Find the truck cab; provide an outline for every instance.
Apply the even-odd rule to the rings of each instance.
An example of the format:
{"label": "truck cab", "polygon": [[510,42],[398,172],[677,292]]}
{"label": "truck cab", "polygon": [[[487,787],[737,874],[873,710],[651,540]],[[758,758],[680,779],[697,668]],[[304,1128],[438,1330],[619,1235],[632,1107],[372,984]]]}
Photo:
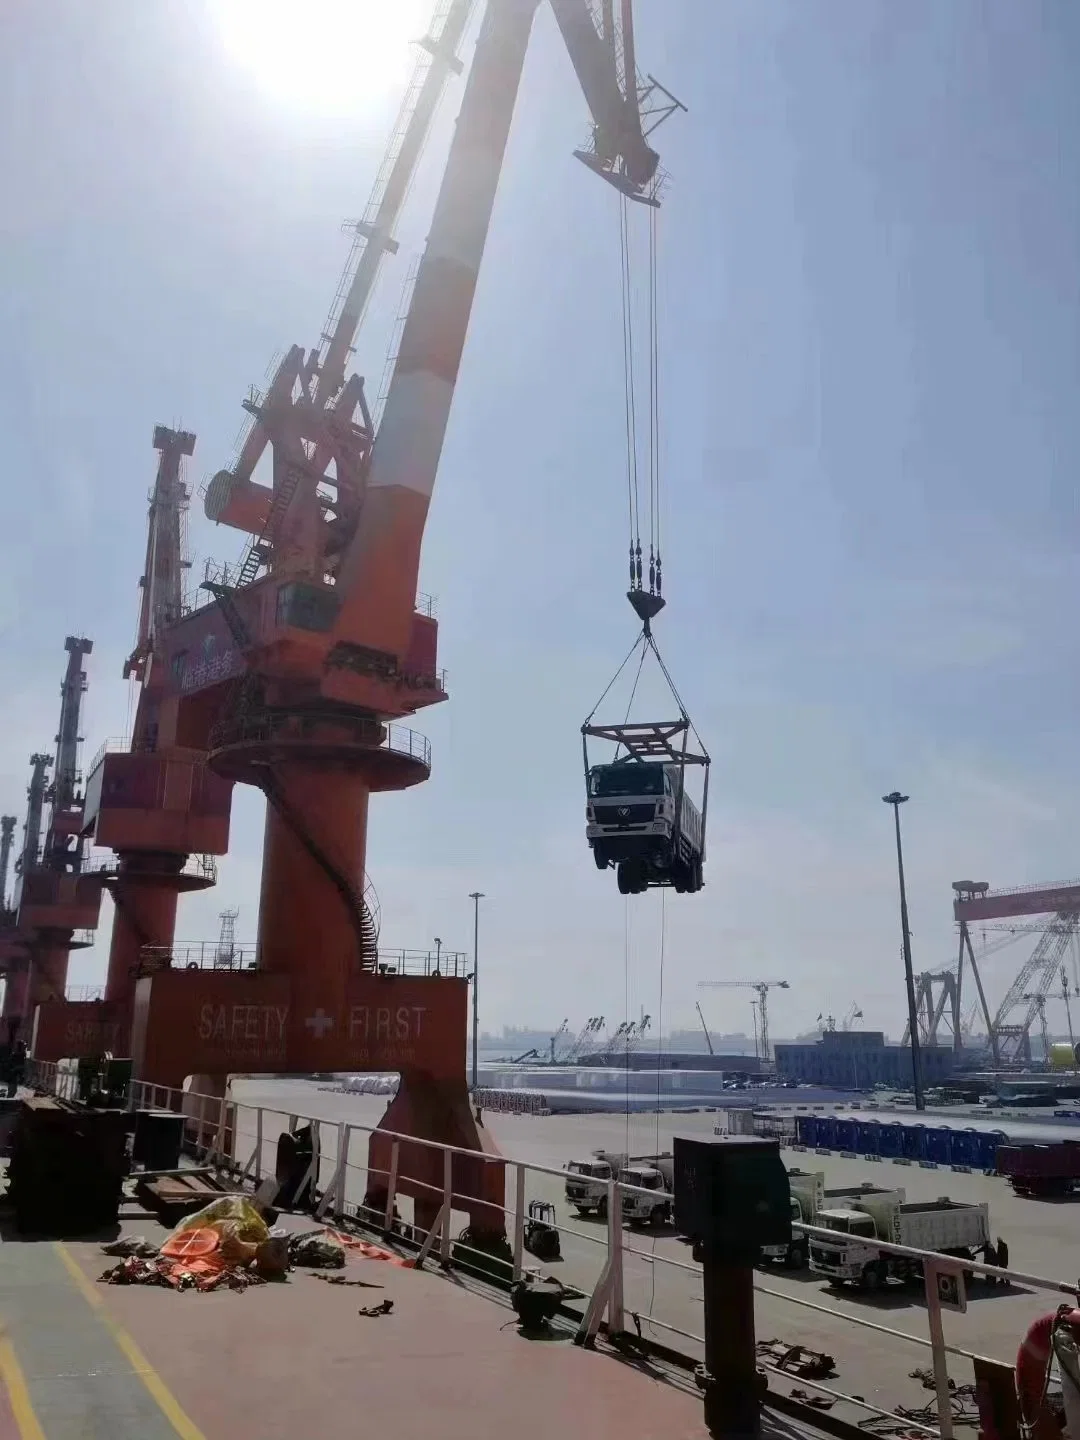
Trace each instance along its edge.
{"label": "truck cab", "polygon": [[601,1219],[606,1218],[608,1205],[608,1184],[615,1177],[611,1165],[605,1159],[596,1158],[586,1161],[572,1161],[568,1163],[565,1187],[565,1199],[582,1217],[594,1212]]}
{"label": "truck cab", "polygon": [[[618,1180],[621,1185],[635,1187],[622,1192],[622,1218],[632,1225],[669,1223],[673,1212],[673,1198],[664,1176],[658,1168],[645,1165],[630,1165],[620,1170]],[[647,1194],[638,1193],[643,1190],[651,1192]]]}
{"label": "truck cab", "polygon": [[701,889],[704,852],[704,828],[700,811],[686,793],[681,765],[669,761],[645,760],[628,755],[613,763],[593,766],[587,772],[586,835],[598,869],[616,865],[620,894],[638,893],[651,885],[670,885],[681,893]]}

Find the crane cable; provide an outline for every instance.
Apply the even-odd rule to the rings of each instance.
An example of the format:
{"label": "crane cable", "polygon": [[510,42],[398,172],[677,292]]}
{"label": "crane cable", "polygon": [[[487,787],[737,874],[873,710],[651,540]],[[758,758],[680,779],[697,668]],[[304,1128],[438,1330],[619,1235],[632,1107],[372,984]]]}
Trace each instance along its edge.
{"label": "crane cable", "polygon": [[[619,228],[627,485],[629,526],[629,570],[631,591],[642,589],[645,575],[641,534],[641,482],[639,458],[637,380],[633,310],[633,285],[627,196],[621,196],[619,213]],[[657,283],[657,211],[649,207],[647,300],[648,308],[648,433],[647,437],[648,545],[647,575],[649,594],[662,595],[662,564],[660,548],[660,493],[658,322]]]}

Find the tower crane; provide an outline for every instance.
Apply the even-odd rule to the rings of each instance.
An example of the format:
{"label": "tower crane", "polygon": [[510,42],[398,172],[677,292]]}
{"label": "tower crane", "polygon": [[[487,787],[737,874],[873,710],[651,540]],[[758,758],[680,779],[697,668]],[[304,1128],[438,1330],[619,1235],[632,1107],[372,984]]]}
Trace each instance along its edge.
{"label": "tower crane", "polygon": [[[371,1174],[389,1170],[386,1129],[482,1150],[493,1144],[475,1121],[454,1046],[464,1014],[463,981],[380,975],[366,939],[363,892],[369,797],[424,782],[432,768],[428,741],[396,723],[447,697],[437,660],[437,625],[429,603],[416,600],[420,551],[537,0],[493,0],[486,8],[379,425],[377,445],[359,376],[338,386],[330,351],[345,358],[350,344],[307,356],[294,346],[269,391],[246,405],[257,421],[236,469],[215,474],[204,496],[207,516],[257,537],[238,573],[207,578],[211,602],[169,626],[161,645],[166,693],[158,712],[158,746],[208,752],[211,769],[224,779],[258,787],[268,799],[257,949],[276,1053],[272,1069],[326,1070],[331,1050],[370,1036],[372,1058],[402,1074],[399,1088],[370,1144]],[[592,146],[578,158],[626,197],[653,202],[659,159],[646,137],[676,105],[655,82],[638,80],[629,0],[621,0],[621,39],[608,0],[595,12],[587,0],[549,0],[594,121]],[[161,971],[146,979],[147,1018],[135,1064],[174,1074],[185,1062],[166,1018],[187,979]],[[461,1174],[474,1234],[503,1227],[501,1171],[489,1165]],[[415,1199],[418,1223],[432,1221],[432,1156],[420,1147],[402,1147],[399,1181]],[[446,23],[431,45],[433,66],[455,66],[448,17],[466,13],[457,3],[439,8]],[[257,485],[247,467],[258,449],[270,449],[272,486]],[[346,303],[338,320],[354,330],[362,305]],[[235,1067],[221,1046],[211,1052],[222,1072]],[[419,104],[404,128],[421,125]],[[407,162],[405,142],[390,171]]]}
{"label": "tower crane", "polygon": [[790,989],[790,984],[785,980],[723,980],[719,981],[698,981],[698,989],[750,989],[756,992],[758,998],[755,1004],[755,1054],[760,1061],[767,1062],[770,1058],[767,997],[771,989]]}

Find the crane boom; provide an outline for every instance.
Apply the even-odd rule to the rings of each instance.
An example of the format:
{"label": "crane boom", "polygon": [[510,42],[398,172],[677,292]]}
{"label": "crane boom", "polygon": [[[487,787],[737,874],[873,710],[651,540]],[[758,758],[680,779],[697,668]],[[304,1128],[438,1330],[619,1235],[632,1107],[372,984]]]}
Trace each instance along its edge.
{"label": "crane boom", "polygon": [[[341,558],[336,582],[341,604],[331,636],[336,646],[361,646],[402,657],[408,648],[424,528],[446,431],[479,272],[534,16],[540,0],[501,0],[487,5],[387,398],[357,529]],[[596,163],[627,193],[642,199],[656,172],[659,158],[642,137],[632,76],[623,95],[613,52],[598,35],[585,0],[552,0],[563,37],[593,114],[598,147]]]}
{"label": "crane boom", "polygon": [[[354,226],[354,241],[326,321],[318,352],[307,362],[301,349],[293,346],[279,366],[270,390],[291,392],[298,378],[306,384],[315,377],[314,409],[325,411],[341,389],[356,333],[371,296],[384,255],[397,249],[393,234],[449,75],[462,69],[456,55],[475,0],[439,0],[396,119],[393,134],[362,217]],[[228,477],[234,487],[249,481],[270,437],[258,413],[247,429]],[[322,471],[329,457],[320,453]]]}

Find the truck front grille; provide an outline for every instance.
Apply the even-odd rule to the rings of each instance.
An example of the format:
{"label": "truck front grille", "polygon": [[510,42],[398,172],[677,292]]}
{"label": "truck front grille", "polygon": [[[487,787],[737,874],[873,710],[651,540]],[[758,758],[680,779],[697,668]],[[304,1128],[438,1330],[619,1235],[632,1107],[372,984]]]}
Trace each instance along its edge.
{"label": "truck front grille", "polygon": [[616,802],[598,803],[594,801],[595,822],[600,825],[617,827],[621,828],[651,823],[655,815],[655,803],[638,803],[620,804]]}

